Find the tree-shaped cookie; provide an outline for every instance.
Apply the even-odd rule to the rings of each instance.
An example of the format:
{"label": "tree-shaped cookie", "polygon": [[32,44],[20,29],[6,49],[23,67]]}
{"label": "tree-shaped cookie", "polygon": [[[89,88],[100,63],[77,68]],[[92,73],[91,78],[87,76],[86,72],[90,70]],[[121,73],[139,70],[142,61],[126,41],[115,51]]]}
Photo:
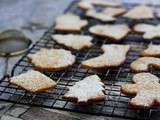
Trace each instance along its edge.
{"label": "tree-shaped cookie", "polygon": [[151,44],[147,47],[149,48],[144,49],[146,50],[141,51],[140,55],[143,56],[157,57],[160,57],[160,45],[155,45]]}
{"label": "tree-shaped cookie", "polygon": [[150,67],[157,68],[155,69],[160,69],[160,58],[152,57],[141,57],[136,60],[132,62],[130,66],[133,71],[138,72],[144,72],[148,71]]}
{"label": "tree-shaped cookie", "polygon": [[85,68],[103,69],[112,68],[117,67],[121,65],[125,62],[126,58],[126,56],[129,50],[130,50],[130,46],[128,45],[121,45],[112,44],[108,45],[104,45],[103,44],[102,49],[104,52],[103,54],[97,57],[93,58],[91,58],[82,62],[82,67]]}
{"label": "tree-shaped cookie", "polygon": [[126,84],[121,86],[121,89],[122,93],[126,94],[127,95],[132,95],[136,97],[132,98],[130,102],[128,103],[132,106],[136,108],[149,107],[153,105],[160,105],[160,89],[159,78],[156,76],[152,74],[148,73],[141,73],[134,75],[133,80],[134,84]]}
{"label": "tree-shaped cookie", "polygon": [[114,25],[107,24],[103,25],[96,25],[89,28],[89,32],[95,35],[109,38],[111,39],[108,39],[114,42],[120,42],[123,38],[127,36],[130,30],[128,26],[125,24],[116,24]]}
{"label": "tree-shaped cookie", "polygon": [[146,24],[138,24],[134,26],[134,31],[136,32],[143,33],[143,38],[146,39],[160,38],[160,25],[156,25]]}
{"label": "tree-shaped cookie", "polygon": [[131,19],[138,20],[150,19],[154,18],[154,13],[152,8],[148,6],[142,5],[138,6],[137,6],[128,11],[127,13],[123,15],[123,17]]}
{"label": "tree-shaped cookie", "polygon": [[70,87],[68,92],[64,95],[64,99],[68,100],[69,101],[74,101],[80,104],[85,104],[101,101],[105,100],[105,96],[106,97],[104,93],[105,92],[104,85],[101,81],[101,79],[96,75],[92,75],[90,76],[89,76],[80,81],[75,83],[76,84],[71,87]]}
{"label": "tree-shaped cookie", "polygon": [[80,32],[82,28],[86,26],[88,23],[88,21],[86,20],[81,20],[79,16],[72,14],[68,14],[70,13],[63,15],[57,17],[55,21],[55,25],[54,30],[58,31],[71,32]]}

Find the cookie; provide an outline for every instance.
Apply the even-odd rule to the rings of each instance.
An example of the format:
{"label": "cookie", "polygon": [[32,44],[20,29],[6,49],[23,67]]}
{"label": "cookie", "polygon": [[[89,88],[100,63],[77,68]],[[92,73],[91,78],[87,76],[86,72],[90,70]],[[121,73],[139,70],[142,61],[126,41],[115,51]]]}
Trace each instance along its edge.
{"label": "cookie", "polygon": [[91,41],[92,41],[93,38],[91,36],[83,35],[79,35],[69,34],[65,35],[55,34],[56,35],[52,35],[53,40],[57,42],[57,43],[62,45],[68,48],[70,48],[76,50],[80,50],[85,48],[89,48],[93,45]]}
{"label": "cookie", "polygon": [[86,26],[88,23],[88,21],[86,20],[81,20],[79,16],[72,14],[68,14],[70,13],[63,15],[57,17],[55,21],[55,25],[54,30],[58,31],[69,32],[80,32],[82,28]]}
{"label": "cookie", "polygon": [[125,13],[126,11],[126,9],[119,7],[116,8],[112,7],[108,7],[104,9],[103,12],[104,13],[108,16],[113,16],[114,17],[119,16]]}
{"label": "cookie", "polygon": [[75,56],[71,54],[71,52],[67,50],[61,49],[48,49],[42,48],[42,49],[34,54],[32,54],[28,55],[29,62],[33,64],[34,68],[40,71],[49,72],[51,72],[63,70],[71,66],[75,63]]}
{"label": "cookie", "polygon": [[128,45],[121,45],[111,44],[109,45],[104,45],[103,44],[102,49],[104,52],[103,54],[97,57],[93,58],[91,58],[82,62],[82,66],[83,68],[98,69],[104,69],[113,68],[117,67],[121,65],[125,62],[126,58],[126,56],[129,50],[130,50],[130,46]]}
{"label": "cookie", "polygon": [[46,91],[51,89],[55,87],[56,86],[56,82],[51,79],[43,74],[37,71],[33,70],[30,70],[25,73],[23,73],[17,76],[15,76],[10,79],[10,83],[11,83],[20,87],[28,91],[33,93],[46,92]]}
{"label": "cookie", "polygon": [[135,83],[131,84],[126,84],[121,86],[121,89],[122,93],[127,94],[125,95],[129,95],[136,96],[130,100],[129,103],[132,107],[139,108],[150,107],[154,105],[160,105],[160,91],[159,93],[160,89],[159,78],[156,76],[152,74],[148,73],[139,73],[133,76],[133,82]]}
{"label": "cookie", "polygon": [[121,5],[121,3],[119,2],[115,2],[104,0],[81,0],[78,4],[79,7],[84,10],[93,9],[94,7],[94,5],[105,6],[109,6],[116,7]]}
{"label": "cookie", "polygon": [[147,49],[143,50],[140,54],[142,56],[155,57],[160,57],[160,45],[156,45],[150,44]]}
{"label": "cookie", "polygon": [[151,39],[156,38],[160,38],[160,25],[156,25],[146,24],[138,24],[134,26],[134,30],[135,32],[144,33],[143,36],[144,39]]}
{"label": "cookie", "polygon": [[141,57],[136,60],[132,62],[130,66],[133,71],[138,72],[144,72],[148,71],[150,67],[157,68],[155,69],[160,69],[160,58],[152,57]]}
{"label": "cookie", "polygon": [[138,20],[150,19],[154,18],[154,13],[152,8],[148,6],[142,5],[138,6],[137,6],[128,11],[127,13],[122,16],[129,19]]}
{"label": "cookie", "polygon": [[96,12],[96,10],[91,9],[86,12],[86,16],[99,20],[103,22],[112,22],[116,20],[114,17],[110,16],[109,16],[103,12]]}
{"label": "cookie", "polygon": [[89,76],[80,81],[75,83],[76,84],[70,87],[68,92],[65,94],[63,98],[69,101],[73,101],[78,103],[79,104],[87,104],[95,102],[104,101],[106,97],[104,93],[105,89],[104,88],[104,84],[102,83],[100,78],[96,75],[93,75]]}
{"label": "cookie", "polygon": [[112,41],[115,42],[120,42],[123,38],[127,36],[130,30],[128,26],[125,24],[120,24],[112,25],[106,24],[104,25],[99,25],[91,26],[93,27],[89,28],[89,32],[95,35],[104,37],[111,38]]}

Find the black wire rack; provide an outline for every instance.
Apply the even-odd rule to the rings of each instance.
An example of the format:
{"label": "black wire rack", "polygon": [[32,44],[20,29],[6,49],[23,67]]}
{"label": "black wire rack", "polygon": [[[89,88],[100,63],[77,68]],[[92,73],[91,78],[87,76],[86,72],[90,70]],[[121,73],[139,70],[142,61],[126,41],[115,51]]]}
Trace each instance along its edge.
{"label": "black wire rack", "polygon": [[[125,95],[120,92],[120,85],[131,82],[134,74],[129,67],[130,63],[138,57],[139,53],[142,49],[146,48],[148,44],[152,43],[155,44],[160,44],[160,40],[143,40],[141,35],[131,33],[131,34],[126,37],[120,44],[128,44],[132,46],[131,50],[128,54],[125,64],[116,69],[107,69],[109,70],[99,72],[94,70],[86,69],[81,69],[81,61],[100,55],[102,52],[100,48],[104,44],[110,43],[109,39],[100,38],[95,36],[93,41],[94,45],[92,48],[85,50],[77,52],[74,51],[73,53],[76,57],[76,63],[72,67],[60,72],[45,72],[44,74],[55,80],[59,81],[56,88],[54,90],[44,93],[36,94],[32,94],[20,89],[16,86],[10,84],[8,79],[0,81],[0,100],[10,101],[11,102],[30,105],[38,106],[69,111],[89,114],[116,117],[127,119],[149,119],[154,116],[158,116],[157,114],[160,110],[159,108],[155,107],[145,109],[141,110],[137,110],[133,109],[128,106],[128,101],[132,98]],[[97,74],[101,78],[105,85],[106,95],[107,96],[105,101],[97,103],[92,105],[82,106],[76,105],[75,103],[69,102],[63,99],[63,95],[67,92],[67,88],[75,84],[75,82],[79,81],[89,75],[94,75],[92,74]],[[15,65],[12,72],[12,76],[25,72],[30,69],[32,69],[32,65],[27,61],[27,55],[33,53],[42,48],[62,48],[62,46],[58,45],[51,39],[51,35],[55,33],[52,26],[44,35]],[[77,1],[74,1],[68,8],[65,12],[69,12],[77,14],[83,18],[88,19],[89,23],[88,27],[83,30],[80,34],[90,34],[87,30],[89,26],[91,26],[100,23],[99,21],[88,18],[85,17],[83,11],[77,8]],[[136,23],[132,21],[127,21],[123,18],[119,18],[115,23],[127,23],[131,26]],[[151,23],[156,24],[160,21],[157,19],[145,21],[147,23]],[[160,77],[160,73],[153,69],[151,69],[150,72]],[[126,8],[132,7],[134,6],[125,5]]]}

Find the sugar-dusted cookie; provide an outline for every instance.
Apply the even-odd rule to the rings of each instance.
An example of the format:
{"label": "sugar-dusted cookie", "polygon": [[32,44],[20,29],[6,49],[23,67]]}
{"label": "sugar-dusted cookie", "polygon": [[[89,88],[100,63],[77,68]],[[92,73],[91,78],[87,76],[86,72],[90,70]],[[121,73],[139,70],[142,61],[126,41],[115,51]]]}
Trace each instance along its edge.
{"label": "sugar-dusted cookie", "polygon": [[121,89],[122,93],[126,94],[127,95],[131,95],[135,96],[134,99],[133,97],[129,103],[131,106],[136,108],[151,107],[153,105],[160,105],[160,87],[159,78],[156,76],[152,74],[148,73],[139,73],[135,75],[134,74],[133,80],[134,84],[126,84],[121,86]]}
{"label": "sugar-dusted cookie", "polygon": [[123,15],[123,17],[131,19],[138,20],[150,19],[154,18],[154,13],[152,8],[148,6],[142,5],[138,6],[137,6],[128,11],[127,13]]}
{"label": "sugar-dusted cookie", "polygon": [[147,49],[143,50],[140,54],[141,56],[145,56],[156,57],[160,57],[160,45],[156,45],[150,44]]}
{"label": "sugar-dusted cookie", "polygon": [[103,25],[99,25],[91,26],[93,27],[89,28],[89,32],[98,36],[107,37],[111,38],[113,42],[119,42],[125,37],[126,37],[130,30],[129,27],[125,24],[120,24],[112,25],[107,24]]}
{"label": "sugar-dusted cookie", "polygon": [[96,12],[96,10],[92,9],[91,9],[86,12],[86,16],[97,19],[103,22],[112,22],[116,20],[114,17],[110,16],[103,12]]}
{"label": "sugar-dusted cookie", "polygon": [[160,38],[160,25],[156,25],[146,24],[138,24],[134,26],[134,30],[135,32],[144,33],[143,36],[144,39],[151,39],[156,38]]}
{"label": "sugar-dusted cookie", "polygon": [[141,57],[136,60],[132,62],[130,66],[133,71],[138,72],[144,72],[148,71],[150,67],[153,67],[157,69],[160,69],[160,58],[152,57]]}
{"label": "sugar-dusted cookie", "polygon": [[84,10],[93,9],[94,7],[94,5],[105,6],[111,6],[116,7],[121,5],[121,3],[116,1],[116,2],[105,0],[81,0],[78,4],[79,7]]}
{"label": "sugar-dusted cookie", "polygon": [[20,87],[30,92],[36,93],[43,92],[44,92],[53,88],[56,86],[56,82],[51,79],[43,74],[37,71],[33,70],[30,70],[25,73],[23,73],[17,76],[15,76],[10,79],[10,83],[11,83]]}
{"label": "sugar-dusted cookie", "polygon": [[92,41],[93,38],[91,36],[83,35],[68,34],[66,35],[54,34],[56,35],[52,35],[53,40],[57,42],[59,44],[63,45],[68,48],[70,48],[76,50],[80,50],[82,49],[91,47],[93,45],[91,41]]}
{"label": "sugar-dusted cookie", "polygon": [[115,16],[113,17],[118,16],[124,14],[126,11],[126,9],[121,7],[115,7],[117,8],[113,7],[108,7],[104,9],[103,12],[104,13],[108,16]]}
{"label": "sugar-dusted cookie", "polygon": [[67,68],[73,65],[75,61],[75,56],[71,54],[71,52],[67,50],[61,49],[46,49],[42,48],[42,49],[34,54],[32,54],[28,55],[28,58],[31,63],[32,63],[35,68],[36,69],[40,71],[50,72],[62,70]]}
{"label": "sugar-dusted cookie", "polygon": [[103,54],[97,57],[86,60],[82,62],[82,67],[85,68],[89,68],[93,69],[91,68],[98,69],[104,69],[117,67],[121,65],[125,62],[126,58],[126,56],[129,50],[130,50],[130,46],[128,45],[121,45],[112,44],[108,45],[104,45],[103,44],[102,49],[104,52]]}
{"label": "sugar-dusted cookie", "polygon": [[57,17],[55,21],[55,25],[54,29],[57,31],[72,32],[80,32],[82,28],[86,26],[88,23],[88,21],[86,20],[81,20],[79,16],[72,14],[68,14],[70,13],[63,15]]}
{"label": "sugar-dusted cookie", "polygon": [[97,102],[105,100],[106,97],[104,93],[105,92],[104,85],[101,81],[101,79],[96,75],[92,75],[90,76],[89,76],[80,81],[75,83],[76,84],[71,87],[70,87],[68,92],[64,95],[64,99],[68,100],[69,101],[74,101],[80,104],[87,104],[95,102]]}

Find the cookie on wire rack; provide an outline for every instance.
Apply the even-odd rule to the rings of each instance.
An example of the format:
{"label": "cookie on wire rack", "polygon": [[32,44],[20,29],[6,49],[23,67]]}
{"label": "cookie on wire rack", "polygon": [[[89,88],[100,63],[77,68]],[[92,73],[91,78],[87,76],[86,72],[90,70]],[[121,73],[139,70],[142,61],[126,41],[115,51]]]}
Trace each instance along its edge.
{"label": "cookie on wire rack", "polygon": [[156,76],[150,73],[139,73],[133,76],[133,82],[135,83],[131,84],[133,83],[128,83],[121,86],[121,92],[127,95],[134,96],[136,97],[132,98],[129,102],[129,106],[130,105],[135,108],[141,108],[150,107],[154,105],[160,105],[160,87],[159,78]]}
{"label": "cookie on wire rack", "polygon": [[75,85],[74,85],[70,87],[69,86],[69,91],[65,94],[63,98],[69,101],[77,102],[77,103],[81,105],[84,104],[90,104],[96,102],[104,101],[106,97],[104,92],[105,92],[104,84],[102,83],[100,78],[96,75],[93,75],[89,76],[80,81],[75,83]]}
{"label": "cookie on wire rack", "polygon": [[71,52],[67,50],[61,49],[49,49],[41,48],[39,51],[33,54],[30,54],[27,56],[30,63],[34,65],[33,66],[36,70],[44,72],[51,72],[63,70],[71,66],[75,63],[75,56],[71,54]]}
{"label": "cookie on wire rack", "polygon": [[137,6],[131,9],[126,13],[122,16],[124,17],[132,20],[140,20],[153,19],[154,17],[154,12],[152,8],[148,6],[142,5],[138,5],[140,6]]}
{"label": "cookie on wire rack", "polygon": [[92,37],[88,35],[84,35],[70,34],[65,35],[59,34],[54,34],[53,36],[52,34],[52,39],[57,42],[57,43],[62,45],[70,49],[76,50],[80,50],[84,49],[89,48],[93,45],[91,41],[92,41],[93,38]]}
{"label": "cookie on wire rack", "polygon": [[10,83],[11,83],[20,87],[21,88],[22,88],[30,92],[34,93],[47,92],[45,91],[53,89],[56,85],[56,82],[51,79],[43,74],[37,71],[33,70],[30,70],[25,73],[23,73],[17,76],[15,76],[11,78],[10,79]]}
{"label": "cookie on wire rack", "polygon": [[102,48],[102,49],[104,52],[103,54],[97,57],[91,58],[87,60],[83,61],[82,62],[82,66],[83,68],[92,69],[106,69],[119,67],[121,65],[125,62],[127,54],[129,51],[131,47],[129,46],[131,45],[122,45],[111,44],[107,45],[103,45]]}
{"label": "cookie on wire rack", "polygon": [[150,70],[148,69],[152,67],[153,68],[160,69],[160,58],[152,57],[141,57],[132,62],[130,66],[133,71],[136,72],[146,72]]}
{"label": "cookie on wire rack", "polygon": [[58,31],[67,32],[80,32],[82,29],[83,28],[88,24],[88,21],[86,20],[81,20],[79,16],[73,14],[67,13],[69,14],[65,14],[57,17],[55,21],[55,25],[54,30]]}
{"label": "cookie on wire rack", "polygon": [[128,25],[124,24],[116,24],[114,25],[106,24],[104,25],[96,25],[89,28],[89,32],[93,34],[98,36],[110,38],[109,40],[113,42],[119,42],[123,40],[123,38],[125,38],[128,34],[130,31],[130,27],[129,29]]}

